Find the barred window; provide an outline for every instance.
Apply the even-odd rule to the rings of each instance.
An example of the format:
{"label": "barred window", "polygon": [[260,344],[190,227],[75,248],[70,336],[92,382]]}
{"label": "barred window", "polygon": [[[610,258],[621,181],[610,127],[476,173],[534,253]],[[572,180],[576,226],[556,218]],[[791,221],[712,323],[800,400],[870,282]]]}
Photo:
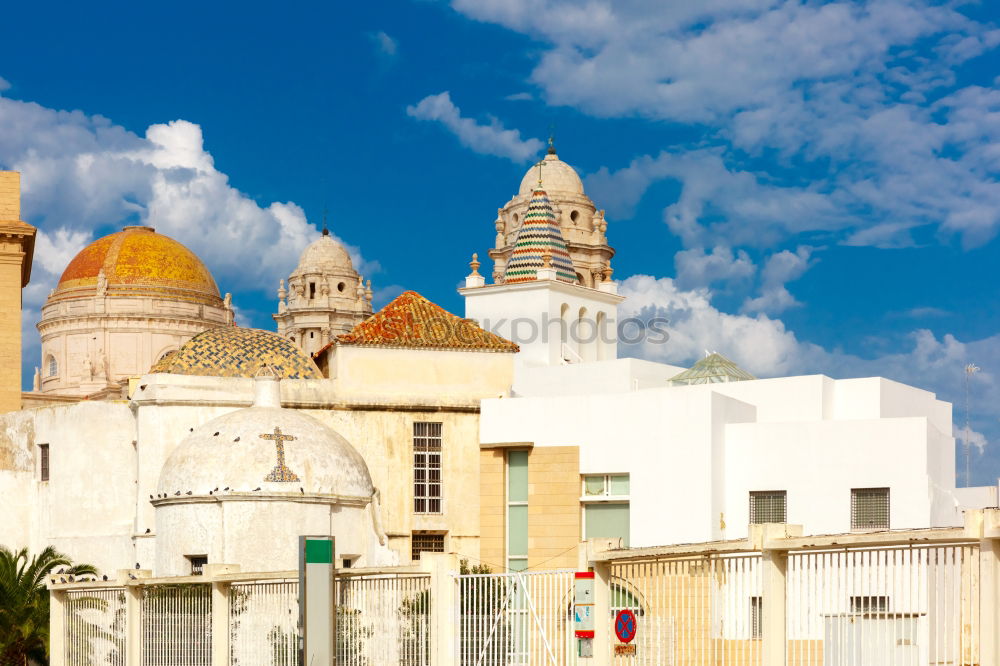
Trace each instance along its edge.
{"label": "barred window", "polygon": [[58,365],[56,360],[53,355],[49,355],[48,360],[48,376],[53,377],[57,375],[58,371]]}
{"label": "barred window", "polygon": [[886,596],[852,596],[850,602],[851,612],[867,614],[874,613],[887,613],[889,609],[889,598]]}
{"label": "barred window", "polygon": [[774,523],[787,523],[787,491],[781,491],[770,491],[750,492],[750,524]]}
{"label": "barred window", "polygon": [[411,558],[413,562],[419,560],[421,552],[444,552],[444,534],[422,533],[413,533],[411,537]]}
{"label": "barred window", "polygon": [[763,628],[762,619],[763,611],[762,596],[752,596],[750,599],[751,635],[751,639],[761,639],[763,636]]}
{"label": "barred window", "polygon": [[46,443],[38,445],[39,449],[39,463],[40,481],[48,481],[50,477],[50,457],[49,444]]}
{"label": "barred window", "polygon": [[414,512],[419,513],[442,513],[441,470],[442,424],[430,422],[415,422],[413,431],[414,479]]}
{"label": "barred window", "polygon": [[208,559],[206,555],[190,555],[186,556],[190,563],[190,567],[191,575],[203,575],[204,571],[204,567],[207,563]]}
{"label": "barred window", "polygon": [[890,488],[857,488],[851,490],[851,531],[886,530],[890,529]]}

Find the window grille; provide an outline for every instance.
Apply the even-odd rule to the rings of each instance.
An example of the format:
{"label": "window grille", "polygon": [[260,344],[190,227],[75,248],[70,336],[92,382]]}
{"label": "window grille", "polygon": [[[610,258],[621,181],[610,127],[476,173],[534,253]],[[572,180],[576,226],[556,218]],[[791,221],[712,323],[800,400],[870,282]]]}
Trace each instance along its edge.
{"label": "window grille", "polygon": [[763,628],[762,619],[763,611],[762,596],[752,596],[750,599],[751,635],[751,639],[761,639],[763,636]]}
{"label": "window grille", "polygon": [[851,613],[887,613],[889,609],[889,598],[886,596],[853,596],[850,600]]}
{"label": "window grille", "polygon": [[890,529],[890,488],[861,488],[851,490],[851,531],[882,530]]}
{"label": "window grille", "polygon": [[208,560],[207,556],[203,555],[189,555],[191,556],[186,556],[190,563],[191,569],[191,575],[203,575],[204,571],[204,566],[207,564]]}
{"label": "window grille", "polygon": [[442,513],[441,470],[442,424],[430,422],[415,422],[413,431],[414,479],[414,512],[419,513]]}
{"label": "window grille", "polygon": [[750,492],[750,524],[774,523],[787,523],[787,491],[762,491],[760,492]]}
{"label": "window grille", "polygon": [[57,375],[58,367],[57,361],[54,356],[50,355],[48,359],[48,376],[53,377]]}
{"label": "window grille", "polygon": [[41,481],[48,481],[50,477],[50,467],[49,444],[39,444],[39,460],[40,464],[39,468]]}
{"label": "window grille", "polygon": [[411,537],[411,558],[413,562],[419,560],[421,552],[444,552],[444,534],[413,533]]}

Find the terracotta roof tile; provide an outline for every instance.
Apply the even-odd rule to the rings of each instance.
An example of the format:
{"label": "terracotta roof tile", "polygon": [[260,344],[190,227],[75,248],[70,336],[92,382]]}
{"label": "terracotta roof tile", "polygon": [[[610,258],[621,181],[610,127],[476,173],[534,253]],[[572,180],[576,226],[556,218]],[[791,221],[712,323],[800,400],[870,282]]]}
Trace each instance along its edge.
{"label": "terracotta roof tile", "polygon": [[515,343],[483,329],[472,320],[464,319],[452,314],[413,291],[406,291],[372,316],[355,326],[352,331],[337,338],[337,344],[346,345],[505,352],[516,352],[520,349]]}

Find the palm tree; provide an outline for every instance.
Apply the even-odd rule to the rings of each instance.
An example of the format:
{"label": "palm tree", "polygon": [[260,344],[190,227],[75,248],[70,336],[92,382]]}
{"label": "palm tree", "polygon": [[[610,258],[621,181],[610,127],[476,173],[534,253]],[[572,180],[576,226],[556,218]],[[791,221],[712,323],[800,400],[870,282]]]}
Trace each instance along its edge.
{"label": "palm tree", "polygon": [[69,558],[49,546],[31,559],[26,548],[15,552],[4,546],[0,546],[0,666],[26,666],[29,659],[38,663],[47,663],[49,647],[49,593],[45,585],[45,578],[57,567],[64,567],[67,575],[92,575],[98,573],[93,566],[85,564],[73,565]]}

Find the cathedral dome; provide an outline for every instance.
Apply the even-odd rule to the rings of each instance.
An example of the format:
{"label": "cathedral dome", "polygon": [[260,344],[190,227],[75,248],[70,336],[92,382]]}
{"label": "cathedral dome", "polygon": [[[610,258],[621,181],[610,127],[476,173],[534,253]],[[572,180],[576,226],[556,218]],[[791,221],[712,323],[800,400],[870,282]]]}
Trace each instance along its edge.
{"label": "cathedral dome", "polygon": [[301,255],[296,270],[292,273],[292,277],[301,274],[308,273],[353,272],[353,265],[349,255],[343,246],[325,232],[321,237],[307,246]]}
{"label": "cathedral dome", "polygon": [[175,352],[169,354],[153,365],[149,372],[222,377],[254,377],[262,366],[267,366],[283,379],[321,379],[322,375],[312,360],[293,342],[274,333],[257,329],[225,326],[208,329],[193,337]]}
{"label": "cathedral dome", "polygon": [[[548,192],[567,192],[580,195],[584,194],[583,184],[577,172],[568,164],[560,160],[554,152],[550,152],[545,156],[541,170],[541,176],[544,189]],[[539,170],[537,164],[529,168],[522,179],[519,190],[519,195],[530,196],[537,187],[539,178]]]}
{"label": "cathedral dome", "polygon": [[218,288],[210,272],[197,256],[182,244],[147,227],[132,226],[96,240],[79,252],[67,266],[49,300],[54,301],[80,297],[92,297],[101,292],[110,296],[149,296],[221,306],[222,302]]}
{"label": "cathedral dome", "polygon": [[191,496],[219,495],[220,500],[246,494],[256,497],[322,498],[336,502],[366,503],[371,500],[374,490],[370,473],[362,456],[346,439],[316,419],[297,410],[281,408],[278,393],[279,382],[272,378],[258,378],[254,406],[225,414],[193,430],[172,453],[162,468],[156,491],[167,503],[184,502]]}

